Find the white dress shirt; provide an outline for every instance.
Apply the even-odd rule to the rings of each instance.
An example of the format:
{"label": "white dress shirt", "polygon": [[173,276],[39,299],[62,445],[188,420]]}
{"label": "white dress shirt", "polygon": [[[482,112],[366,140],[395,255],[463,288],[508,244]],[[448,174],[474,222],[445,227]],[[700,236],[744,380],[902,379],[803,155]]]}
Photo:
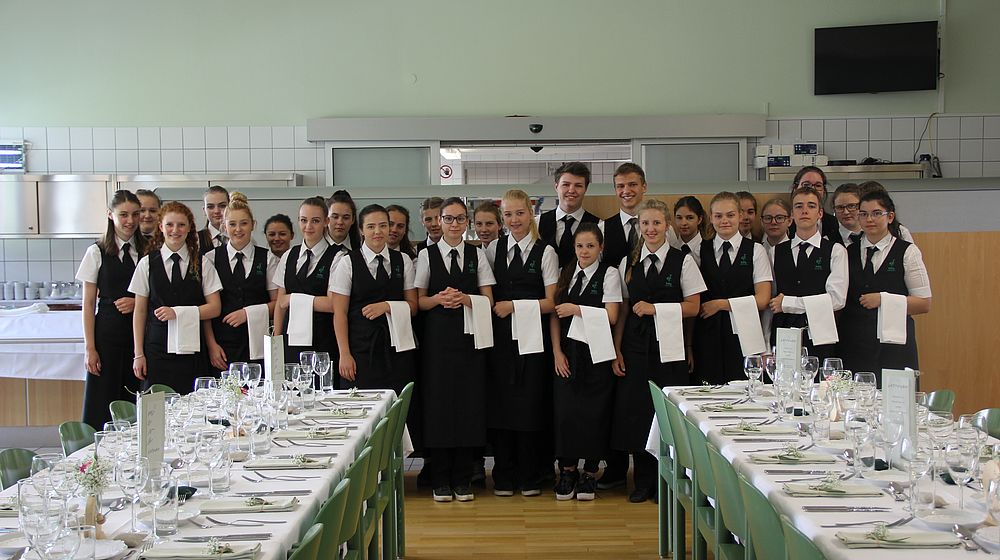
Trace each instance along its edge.
{"label": "white dress shirt", "polygon": [[[251,271],[256,247],[253,243],[249,243],[239,250],[235,249],[230,240],[227,244],[227,252],[229,259],[229,268],[231,273],[234,269],[237,262],[236,253],[243,253],[244,279],[248,277]],[[272,265],[271,253],[268,251],[267,267],[265,279],[267,291],[277,290],[278,286],[274,282],[274,276],[276,269],[277,260],[274,260]],[[215,251],[211,251],[202,256],[202,264],[203,268],[215,268]]]}
{"label": "white dress shirt", "polygon": [[[765,248],[751,239],[737,234],[728,240],[733,245],[729,250],[730,262],[735,265],[735,258],[744,242],[753,244],[753,283],[770,282],[773,278],[771,264]],[[718,234],[713,240],[713,245],[715,252],[716,265],[720,262],[722,257],[722,245],[725,241]]]}
{"label": "white dress shirt", "polygon": [[[917,246],[911,243],[903,254],[904,281],[910,295],[923,298],[931,298],[931,291],[929,277],[922,259],[922,255]],[[873,270],[877,273],[897,238],[888,234],[873,245],[879,249],[873,256]],[[867,248],[872,246],[866,235],[861,241],[861,249],[860,254],[862,262],[863,268],[867,258]]]}
{"label": "white dress shirt", "polygon": [[[549,286],[557,283],[560,271],[558,263],[558,256],[556,252],[550,245],[546,245],[543,251],[541,263],[543,286]],[[514,242],[513,235],[508,235],[508,246],[506,258],[508,267],[514,256],[515,253],[514,248],[519,245],[521,252],[522,262],[526,262],[528,257],[536,242],[530,235],[526,235],[519,241]]]}
{"label": "white dress shirt", "polygon": [[[844,308],[848,284],[848,266],[846,249],[840,243],[833,243],[830,260],[830,273],[825,283],[826,291],[831,297],[834,311]],[[806,241],[800,238],[797,232],[790,242],[792,251],[793,261],[796,265],[804,246],[807,258],[813,251],[818,250],[822,241],[822,235],[818,231]],[[805,307],[801,297],[786,295],[782,299],[782,312],[798,314],[805,313]]]}
{"label": "white dress shirt", "polygon": [[[140,258],[130,284],[128,290],[137,296],[148,297],[150,292],[149,283],[149,255]],[[201,282],[204,296],[206,296],[221,290],[222,286],[214,267],[201,267]],[[171,257],[174,253],[164,244],[159,250],[163,263],[168,281],[172,281],[172,275],[173,261]],[[177,253],[180,257],[180,270],[182,278],[186,278],[188,267],[191,257],[185,243]]]}
{"label": "white dress shirt", "polygon": [[[692,295],[701,293],[707,290],[704,280],[698,267],[690,254],[685,256],[682,266],[680,283],[683,297],[688,297]],[[650,251],[644,243],[641,252],[639,264],[647,275],[651,264],[648,255],[653,254],[657,255],[656,269],[657,273],[661,270],[670,247],[669,243],[664,243],[654,252]],[[629,256],[625,256],[622,260],[618,269],[622,283],[622,293],[624,300],[629,298],[625,277]]]}
{"label": "white dress shirt", "polygon": [[[622,290],[621,277],[618,272],[614,267],[609,266],[606,270],[605,276],[603,282],[603,292],[602,303],[619,303],[623,301]],[[578,275],[582,271],[584,272],[584,278],[583,287],[588,286],[592,280],[600,265],[600,258],[589,266],[583,269],[577,264],[574,271],[567,289],[567,294],[571,291],[576,284]]]}
{"label": "white dress shirt", "polygon": [[[353,275],[353,259],[345,258],[338,265],[331,275],[328,287],[328,291],[349,297],[352,293]],[[378,256],[383,256],[382,266],[387,275],[391,275],[390,250],[387,244],[380,253],[376,253],[362,242],[361,254],[364,261],[367,265],[369,271],[373,278],[377,277]],[[415,269],[409,256],[400,252],[403,262],[403,290],[409,290],[414,288]]]}
{"label": "white dress shirt", "polygon": [[[294,265],[294,269],[291,273],[296,274],[306,261],[306,249],[312,250],[312,254],[307,274],[312,274],[327,249],[331,247],[324,235],[314,246],[308,247],[304,242],[301,246],[298,257],[295,263],[288,263],[288,257],[291,252],[291,249],[284,254],[282,256],[273,279],[274,284],[280,288],[285,288],[284,282],[287,266]],[[339,264],[348,253],[347,249],[341,249],[334,257],[331,263],[331,276]]]}
{"label": "white dress shirt", "polygon": [[[774,250],[777,244],[772,246],[769,242],[767,236],[765,235],[762,241],[762,244],[766,251],[770,262],[773,269],[774,259]],[[782,243],[789,240],[787,233],[779,240],[778,244]]]}
{"label": "white dress shirt", "polygon": [[[75,277],[79,281],[97,284],[99,270],[102,264],[102,256],[101,251],[96,243],[88,246]],[[129,252],[132,258],[132,262],[136,263],[139,259],[138,255],[133,242],[122,240],[116,236],[115,240],[118,248],[118,258],[124,261],[124,252],[122,248],[125,243],[129,243],[130,247]]]}
{"label": "white dress shirt", "polygon": [[[429,286],[430,274],[430,263],[426,247],[418,255],[416,271],[414,281],[414,286],[419,289],[425,289]],[[496,281],[485,253],[482,248],[475,248],[478,257],[477,276],[479,287],[494,285]],[[448,245],[443,235],[437,244],[446,269],[450,269],[451,260],[450,251],[454,248],[458,253],[458,265],[464,268],[464,252],[466,247],[463,240],[455,247]]]}
{"label": "white dress shirt", "polygon": [[[558,205],[555,210],[556,226],[556,232],[555,241],[557,245],[562,238],[565,224],[562,219],[568,215],[572,216],[575,220],[571,227],[571,233],[575,233],[584,216],[585,211],[582,206],[572,213],[567,213]],[[599,219],[598,228],[604,233],[604,221]]]}
{"label": "white dress shirt", "polygon": [[858,232],[853,232],[844,227],[841,223],[839,226],[839,233],[843,242],[846,247],[849,247],[852,243],[850,236],[855,233],[861,233],[863,236],[863,230],[859,228]]}
{"label": "white dress shirt", "polygon": [[214,247],[218,247],[227,242],[228,238],[223,232],[217,229],[209,222],[207,226],[208,233]]}

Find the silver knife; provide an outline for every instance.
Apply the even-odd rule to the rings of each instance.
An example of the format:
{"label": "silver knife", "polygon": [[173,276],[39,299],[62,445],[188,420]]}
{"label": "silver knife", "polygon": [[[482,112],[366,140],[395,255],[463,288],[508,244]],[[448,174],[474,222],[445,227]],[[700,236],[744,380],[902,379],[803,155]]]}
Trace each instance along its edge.
{"label": "silver knife", "polygon": [[253,541],[271,539],[272,533],[253,533],[251,534],[210,535],[189,536],[177,538],[176,542],[196,543],[207,542],[213,539],[217,539],[221,541]]}
{"label": "silver knife", "polygon": [[765,474],[779,474],[783,475],[788,474],[817,475],[823,475],[831,472],[835,472],[837,471],[817,470],[808,470],[786,469],[765,469]]}
{"label": "silver knife", "polygon": [[293,455],[289,455],[285,454],[281,455],[271,455],[267,457],[274,459],[292,459],[297,456],[303,456],[311,458],[324,457],[337,457],[339,453],[331,452],[326,453],[308,453]]}
{"label": "silver knife", "polygon": [[253,497],[276,496],[305,496],[311,494],[311,490],[276,490],[272,491],[254,491],[238,492],[233,495],[240,497]]}
{"label": "silver knife", "polygon": [[834,506],[804,506],[802,510],[809,512],[886,512],[891,511],[891,508],[885,507],[863,506],[842,506],[838,507]]}
{"label": "silver knife", "polygon": [[[796,443],[799,439],[776,438],[748,437],[734,437],[733,441],[739,443]],[[794,437],[793,435],[788,437]]]}

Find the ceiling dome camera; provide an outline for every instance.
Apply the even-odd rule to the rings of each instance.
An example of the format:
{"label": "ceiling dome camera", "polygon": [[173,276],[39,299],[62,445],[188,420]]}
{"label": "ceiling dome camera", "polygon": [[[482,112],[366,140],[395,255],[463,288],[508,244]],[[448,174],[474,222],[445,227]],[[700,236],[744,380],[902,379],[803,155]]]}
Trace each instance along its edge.
{"label": "ceiling dome camera", "polygon": [[536,124],[530,124],[529,127],[529,131],[532,133],[536,134],[540,133],[543,129],[543,125],[539,123],[534,123]]}

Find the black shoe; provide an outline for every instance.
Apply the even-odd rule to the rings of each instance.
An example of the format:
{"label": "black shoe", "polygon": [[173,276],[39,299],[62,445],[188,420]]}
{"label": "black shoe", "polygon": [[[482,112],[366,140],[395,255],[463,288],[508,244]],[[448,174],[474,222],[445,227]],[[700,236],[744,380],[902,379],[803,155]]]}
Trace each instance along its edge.
{"label": "black shoe", "polygon": [[655,490],[648,488],[636,488],[629,496],[629,501],[632,503],[641,503],[646,501],[651,498],[655,499]]}
{"label": "black shoe", "polygon": [[576,499],[582,501],[590,501],[595,499],[596,495],[596,481],[591,473],[585,472],[581,474],[576,486]]}
{"label": "black shoe", "polygon": [[473,501],[475,497],[472,490],[470,486],[466,485],[461,486],[456,486],[454,489],[454,493],[456,500],[460,502],[464,502]]}
{"label": "black shoe", "polygon": [[495,483],[494,491],[494,495],[500,497],[509,497],[514,495],[514,490],[513,485],[509,484],[501,483]]}
{"label": "black shoe", "polygon": [[600,479],[597,480],[596,485],[597,489],[604,490],[608,490],[623,486],[626,484],[626,473],[621,473],[609,471],[606,469]]}
{"label": "black shoe", "polygon": [[555,487],[556,499],[560,501],[571,500],[575,497],[578,474],[576,471],[569,471],[563,470]]}
{"label": "black shoe", "polygon": [[432,493],[434,502],[451,502],[453,498],[452,491],[449,486],[442,486],[444,487],[435,488]]}

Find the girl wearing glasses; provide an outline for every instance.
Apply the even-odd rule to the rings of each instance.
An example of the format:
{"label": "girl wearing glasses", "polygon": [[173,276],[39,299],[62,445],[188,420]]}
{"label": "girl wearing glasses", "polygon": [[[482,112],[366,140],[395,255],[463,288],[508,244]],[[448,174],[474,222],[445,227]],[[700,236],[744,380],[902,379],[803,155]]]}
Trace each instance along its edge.
{"label": "girl wearing glasses", "polygon": [[[493,328],[494,332],[494,346],[491,357],[489,425],[495,460],[494,474],[495,494],[510,497],[519,485],[523,496],[535,496],[541,493],[540,463],[544,461],[539,450],[550,446],[542,444],[542,437],[551,426],[552,356],[546,315],[552,312],[559,273],[558,256],[552,247],[540,241],[529,195],[519,190],[510,190],[502,197],[501,212],[509,234],[500,238],[496,245],[493,269],[496,279]],[[514,300],[538,300],[544,351],[522,355],[519,351],[519,342],[512,337]],[[552,455],[548,455],[548,470],[552,470]]]}
{"label": "girl wearing glasses", "polygon": [[691,254],[697,265],[700,255],[700,249],[703,238],[707,232],[708,219],[702,204],[699,199],[693,196],[683,196],[674,205],[674,227],[677,233],[678,241],[674,247],[686,255]]}
{"label": "girl wearing glasses", "polygon": [[[837,218],[832,214],[825,212],[825,204],[827,195],[826,187],[828,180],[822,169],[814,166],[804,166],[796,174],[790,189],[792,194],[803,188],[811,188],[815,190],[820,198],[820,208],[824,210],[822,217],[817,226],[822,237],[828,238],[835,242],[840,242]],[[793,221],[789,228],[789,237],[793,236],[797,226]]]}
{"label": "girl wearing glasses", "polygon": [[[859,185],[859,196],[862,197],[871,192],[888,193],[887,189],[881,184],[876,181],[867,181]],[[895,223],[898,228],[898,238],[913,244],[914,242],[912,235],[908,228],[897,219],[896,218]]]}
{"label": "girl wearing glasses", "polygon": [[[882,368],[901,369],[907,367],[919,370],[914,324],[912,316],[929,312],[931,304],[931,292],[929,278],[919,250],[916,245],[900,239],[894,204],[888,193],[875,191],[862,196],[858,215],[865,236],[847,248],[850,276],[850,281],[845,308],[839,318],[839,331],[841,338],[841,354],[845,367],[855,371],[874,371],[880,385]],[[877,339],[878,309],[882,302],[881,293],[905,295],[907,305],[906,344],[883,344]]]}
{"label": "girl wearing glasses", "polygon": [[[784,197],[776,197],[769,200],[764,204],[761,215],[761,219],[764,232],[762,244],[767,253],[770,264],[773,270],[775,248],[780,244],[789,240],[788,231],[791,221],[791,206]],[[761,311],[762,328],[766,347],[771,348],[771,328],[773,316],[772,310],[768,307]],[[771,282],[771,298],[777,295],[777,289],[776,282]]]}
{"label": "girl wearing glasses", "polygon": [[844,183],[837,188],[833,196],[833,206],[835,215],[839,223],[838,228],[838,233],[842,243],[848,247],[860,240],[863,234],[862,227],[858,219],[858,213],[861,196],[860,188],[855,183]]}

